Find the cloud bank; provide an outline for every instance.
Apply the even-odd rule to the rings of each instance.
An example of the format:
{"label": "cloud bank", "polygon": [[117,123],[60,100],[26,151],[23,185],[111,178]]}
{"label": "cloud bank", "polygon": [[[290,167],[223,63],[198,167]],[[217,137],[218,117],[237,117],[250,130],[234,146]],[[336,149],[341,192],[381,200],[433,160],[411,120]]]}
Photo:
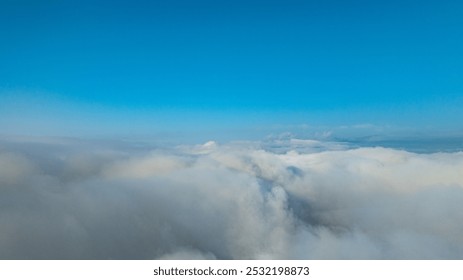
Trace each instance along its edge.
{"label": "cloud bank", "polygon": [[219,145],[215,141],[196,146],[156,147],[118,143],[87,142],[67,139],[16,139],[0,140],[0,259],[463,259],[463,152],[420,154],[385,148],[349,148],[343,144],[293,139],[280,143],[234,143]]}

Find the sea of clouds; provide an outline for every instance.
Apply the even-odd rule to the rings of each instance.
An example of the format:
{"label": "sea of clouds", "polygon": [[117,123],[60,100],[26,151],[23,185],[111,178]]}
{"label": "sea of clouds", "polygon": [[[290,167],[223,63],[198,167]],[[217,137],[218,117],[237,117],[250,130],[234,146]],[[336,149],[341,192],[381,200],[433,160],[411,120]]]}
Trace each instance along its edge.
{"label": "sea of clouds", "polygon": [[346,144],[295,139],[280,141],[218,144],[214,142],[187,146],[157,146],[132,143],[67,139],[3,137],[0,141],[0,259],[463,259],[463,152],[421,154],[379,147],[353,148]]}

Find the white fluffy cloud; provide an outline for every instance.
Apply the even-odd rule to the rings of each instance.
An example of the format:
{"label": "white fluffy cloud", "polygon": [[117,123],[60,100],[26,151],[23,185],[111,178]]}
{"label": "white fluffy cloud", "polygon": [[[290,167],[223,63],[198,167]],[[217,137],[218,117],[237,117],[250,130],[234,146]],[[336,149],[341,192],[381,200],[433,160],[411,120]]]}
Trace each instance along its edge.
{"label": "white fluffy cloud", "polygon": [[418,154],[383,148],[366,148],[350,149],[342,145],[293,139],[287,143],[276,143],[272,146],[246,143],[221,145],[211,142],[197,146],[164,149],[102,143],[98,144],[72,141],[20,141],[11,139],[0,141],[0,259],[7,259],[215,259],[463,259],[463,153]]}

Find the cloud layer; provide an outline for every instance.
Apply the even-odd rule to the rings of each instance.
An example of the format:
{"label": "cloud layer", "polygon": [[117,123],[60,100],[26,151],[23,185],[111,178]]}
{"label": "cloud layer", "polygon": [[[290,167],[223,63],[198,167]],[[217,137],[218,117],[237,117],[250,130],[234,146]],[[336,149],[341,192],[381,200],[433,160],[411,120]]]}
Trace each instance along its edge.
{"label": "cloud layer", "polygon": [[211,141],[203,145],[159,148],[141,145],[50,139],[2,139],[0,145],[0,259],[287,259],[463,259],[463,153],[419,154],[384,148],[350,148],[339,144],[294,139],[281,143],[233,143],[221,145]]}

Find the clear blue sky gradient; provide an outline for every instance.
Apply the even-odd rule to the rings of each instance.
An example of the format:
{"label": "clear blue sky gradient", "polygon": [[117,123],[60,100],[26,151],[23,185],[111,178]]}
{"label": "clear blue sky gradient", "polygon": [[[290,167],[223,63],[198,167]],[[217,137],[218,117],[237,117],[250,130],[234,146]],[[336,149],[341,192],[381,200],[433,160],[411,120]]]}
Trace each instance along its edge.
{"label": "clear blue sky gradient", "polygon": [[463,132],[463,12],[463,1],[291,1],[252,0],[214,1],[20,1],[7,0],[0,3],[0,129],[5,133],[33,133],[66,134],[71,131],[91,133],[104,131],[124,133],[165,130],[231,128],[247,127],[262,128],[283,125],[297,125],[334,126],[368,124],[373,125],[422,128],[432,132],[445,128],[456,133]]}

